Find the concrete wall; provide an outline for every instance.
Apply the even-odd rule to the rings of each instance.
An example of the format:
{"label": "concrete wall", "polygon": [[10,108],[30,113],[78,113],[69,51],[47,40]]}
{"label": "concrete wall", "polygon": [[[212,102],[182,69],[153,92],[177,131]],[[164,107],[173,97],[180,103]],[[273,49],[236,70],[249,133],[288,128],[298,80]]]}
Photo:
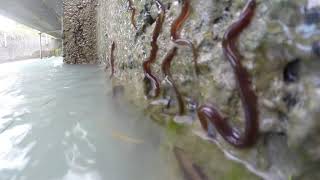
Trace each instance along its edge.
{"label": "concrete wall", "polygon": [[[34,58],[40,58],[40,37],[38,33],[26,33],[18,32],[20,33],[9,32],[11,33],[5,32],[0,32],[0,62],[5,62],[10,61],[27,59]],[[60,55],[62,45],[60,40],[47,36],[44,33],[42,36],[42,49],[43,57],[58,56]]]}
{"label": "concrete wall", "polygon": [[[161,80],[161,97],[149,100],[145,99],[145,88],[142,64],[150,54],[152,35],[158,10],[154,0],[132,1],[137,11],[136,18],[138,30],[134,29],[130,21],[131,15],[127,0],[99,0],[97,33],[98,37],[98,46],[99,62],[107,68],[107,74],[111,74],[110,59],[110,52],[112,41],[117,44],[115,52],[115,68],[116,72],[112,82],[117,87],[124,86],[126,99],[139,108],[144,109],[147,114],[162,124],[169,124],[173,121],[179,123],[186,124],[189,132],[203,132],[196,114],[197,106],[209,102],[214,102],[224,115],[235,124],[243,128],[244,120],[244,111],[238,92],[233,70],[223,54],[221,42],[225,32],[232,23],[238,19],[246,1],[231,0],[191,0],[191,15],[182,29],[181,36],[194,42],[199,52],[199,59],[200,73],[199,77],[195,76],[192,60],[192,51],[187,47],[179,47],[178,54],[173,61],[171,72],[188,108],[187,117],[177,117],[178,105],[176,95],[161,71],[161,64],[164,57],[173,45],[170,39],[170,28],[173,21],[179,15],[183,1],[173,0],[161,0],[166,9],[165,23],[158,40],[159,50],[156,62],[152,67],[153,74]],[[235,158],[255,169],[255,173],[267,179],[285,179],[296,176],[302,172],[303,162],[320,161],[320,151],[310,151],[314,148],[319,149],[320,124],[317,120],[319,115],[320,99],[320,86],[316,84],[315,78],[319,83],[319,72],[316,67],[320,67],[320,61],[313,61],[319,58],[310,51],[312,42],[318,39],[317,32],[310,36],[309,30],[296,32],[296,27],[304,28],[305,14],[298,9],[306,5],[306,1],[294,0],[259,0],[257,12],[251,26],[242,34],[238,45],[244,58],[242,62],[252,78],[254,89],[259,99],[258,110],[259,108],[260,135],[258,144],[244,153],[229,146],[221,136],[217,135],[217,140],[224,151],[230,153]],[[193,151],[194,146],[204,146],[199,142],[188,143],[188,139],[183,137],[174,142],[183,146],[187,151],[194,152],[194,158],[201,162],[207,162],[207,173],[214,179],[222,176],[217,169],[224,167],[223,162],[215,163],[210,163],[210,149],[201,151],[204,157]],[[300,78],[293,81],[287,79],[292,72]],[[313,19],[312,23],[319,27],[319,22]],[[203,135],[198,137],[203,141],[207,142]],[[288,36],[288,30],[292,33]],[[295,59],[299,61],[297,66]]]}
{"label": "concrete wall", "polygon": [[64,62],[70,64],[93,64],[97,62],[98,58],[97,54],[96,33],[96,10],[97,0],[64,0],[64,4],[63,33],[64,57]]}
{"label": "concrete wall", "polygon": [[[226,171],[232,173],[235,167],[216,162],[210,155],[216,145],[208,144],[208,139],[200,124],[196,111],[199,106],[212,101],[224,115],[229,120],[241,130],[245,123],[244,114],[245,108],[241,100],[233,69],[223,53],[222,40],[225,33],[232,23],[238,20],[246,1],[230,0],[191,0],[191,13],[181,32],[181,36],[193,42],[199,55],[198,59],[200,74],[196,77],[192,50],[188,47],[178,46],[178,52],[171,66],[172,78],[180,92],[188,112],[182,116],[178,114],[178,99],[172,86],[161,70],[162,60],[174,45],[170,36],[170,29],[173,22],[179,15],[184,1],[178,0],[162,0],[165,10],[165,21],[157,42],[159,49],[156,61],[152,66],[153,73],[161,82],[161,95],[154,99],[147,99],[145,93],[151,85],[145,83],[142,65],[150,54],[152,37],[159,11],[154,0],[133,1],[133,6],[136,10],[135,20],[138,28],[134,29],[131,23],[132,12],[128,6],[128,0],[64,0],[64,32],[65,62],[77,64],[90,63],[100,63],[111,75],[111,44],[115,41],[115,72],[112,82],[114,89],[124,91],[124,98],[133,105],[144,110],[152,119],[172,130],[182,126],[186,129],[179,138],[171,137],[171,147],[177,144],[193,154],[192,158],[206,166],[206,173],[212,178],[228,179]],[[314,11],[320,9],[319,4],[305,9],[308,1],[294,0],[257,0],[258,6],[252,23],[242,34],[237,45],[241,54],[245,58],[241,60],[252,81],[254,91],[258,97],[259,125],[259,140],[255,146],[245,151],[233,148],[217,132],[215,139],[221,149],[233,158],[244,164],[257,175],[266,179],[282,180],[301,175],[308,163],[320,161],[320,124],[317,120],[319,116],[320,98],[319,73],[320,61],[313,61],[318,58],[312,47],[318,39],[318,31],[310,32],[308,25],[313,25],[320,28],[320,20],[316,20]],[[243,174],[232,174],[240,179],[257,179]],[[198,136],[198,141],[189,142],[189,136]],[[308,172],[309,176],[318,173],[317,171]],[[198,146],[202,153],[195,151]],[[218,171],[222,166],[224,171]]]}

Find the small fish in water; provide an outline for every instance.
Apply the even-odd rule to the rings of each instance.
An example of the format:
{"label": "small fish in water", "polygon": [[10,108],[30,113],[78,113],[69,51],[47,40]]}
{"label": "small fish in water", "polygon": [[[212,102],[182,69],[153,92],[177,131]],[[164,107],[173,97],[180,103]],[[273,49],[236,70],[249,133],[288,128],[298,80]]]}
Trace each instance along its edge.
{"label": "small fish in water", "polygon": [[138,139],[132,138],[126,135],[119,132],[113,131],[112,132],[112,137],[127,143],[136,144],[141,144],[145,143],[143,141]]}
{"label": "small fish in water", "polygon": [[203,172],[201,168],[197,165],[193,163],[182,149],[177,147],[174,147],[174,153],[177,160],[180,166],[182,171],[183,171],[184,177],[185,180],[208,180],[208,178]]}

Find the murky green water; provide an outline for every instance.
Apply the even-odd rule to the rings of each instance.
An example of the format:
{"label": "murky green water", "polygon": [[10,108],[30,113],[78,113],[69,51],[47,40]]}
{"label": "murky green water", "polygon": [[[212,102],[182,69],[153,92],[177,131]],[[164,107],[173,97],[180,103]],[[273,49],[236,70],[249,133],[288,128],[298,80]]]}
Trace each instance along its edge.
{"label": "murky green water", "polygon": [[[32,60],[1,64],[0,71],[0,180],[123,180],[176,180],[192,178],[185,169],[192,167],[191,174],[199,172],[203,173],[207,179],[231,180],[240,179],[246,180],[258,178],[249,173],[243,166],[226,159],[223,153],[215,145],[203,140],[190,131],[176,124],[159,125],[144,114],[142,110],[133,109],[123,100],[113,98],[111,81],[107,80],[105,72],[95,65],[63,65],[61,57],[43,60]],[[179,164],[173,151],[177,146],[185,152],[179,154],[185,164]]]}

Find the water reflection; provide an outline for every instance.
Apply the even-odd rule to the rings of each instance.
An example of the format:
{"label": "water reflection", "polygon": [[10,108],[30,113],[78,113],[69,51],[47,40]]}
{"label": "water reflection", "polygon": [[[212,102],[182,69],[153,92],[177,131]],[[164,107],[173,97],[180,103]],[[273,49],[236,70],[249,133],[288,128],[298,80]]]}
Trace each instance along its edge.
{"label": "water reflection", "polygon": [[308,7],[309,9],[315,7],[320,6],[320,1],[316,0],[308,0]]}
{"label": "water reflection", "polygon": [[20,75],[19,71],[20,67],[13,64],[2,64],[0,67],[0,121],[0,173],[0,179],[8,179],[15,174],[16,171],[20,171],[24,169],[27,165],[31,158],[28,155],[32,149],[36,145],[36,141],[30,141],[21,146],[25,138],[30,132],[32,129],[32,125],[28,123],[20,123],[20,122],[25,114],[28,113],[28,109],[24,108],[18,108],[18,106],[24,103],[25,98],[18,87],[20,83],[19,81]]}
{"label": "water reflection", "polygon": [[99,174],[99,173],[94,171],[90,172],[79,172],[72,170],[71,170],[61,179],[64,180],[80,180],[78,179],[87,180],[102,180],[102,178]]}
{"label": "water reflection", "polygon": [[20,171],[24,169],[30,160],[30,156],[29,158],[28,155],[32,149],[36,144],[36,142],[30,142],[26,145],[24,147],[20,145],[28,134],[31,131],[32,127],[31,125],[21,125],[8,129],[0,134],[0,139],[0,172],[5,172],[0,174],[0,179],[7,179],[8,177],[8,173],[11,171]]}

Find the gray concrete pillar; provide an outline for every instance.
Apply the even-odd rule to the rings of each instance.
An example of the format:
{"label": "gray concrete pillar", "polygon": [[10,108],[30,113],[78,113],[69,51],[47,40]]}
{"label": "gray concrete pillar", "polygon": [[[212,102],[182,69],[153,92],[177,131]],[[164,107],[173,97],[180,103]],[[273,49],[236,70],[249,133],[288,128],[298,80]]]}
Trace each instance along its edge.
{"label": "gray concrete pillar", "polygon": [[92,64],[97,63],[98,59],[97,51],[96,26],[97,21],[96,18],[96,12],[97,0],[63,0],[63,6],[64,10],[63,19],[63,23],[64,31],[63,29],[64,52],[64,62],[70,64]]}

